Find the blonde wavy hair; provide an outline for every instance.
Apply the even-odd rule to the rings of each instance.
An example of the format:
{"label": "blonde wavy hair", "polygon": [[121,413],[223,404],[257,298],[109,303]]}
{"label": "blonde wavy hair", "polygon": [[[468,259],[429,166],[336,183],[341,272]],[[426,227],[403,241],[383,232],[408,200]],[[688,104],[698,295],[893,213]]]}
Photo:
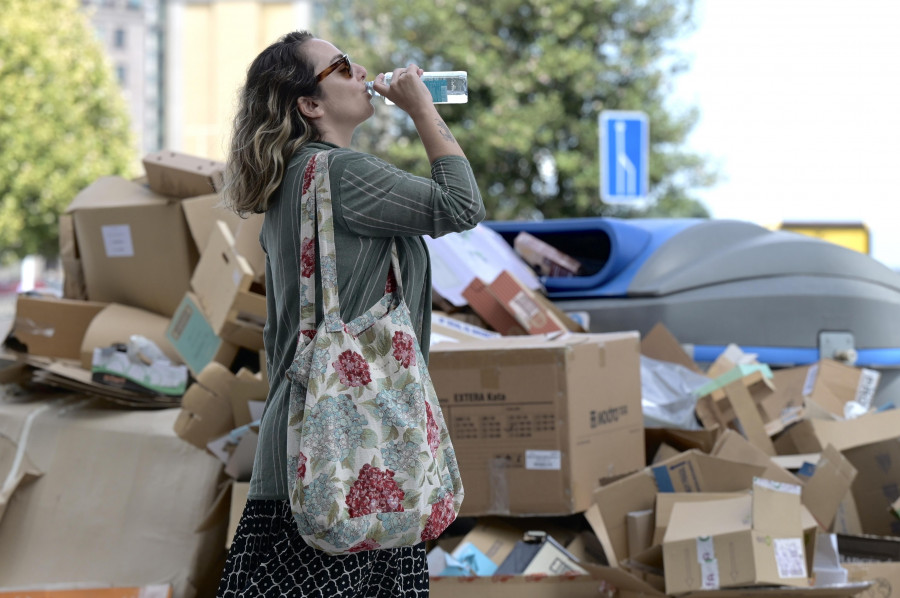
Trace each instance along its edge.
{"label": "blonde wavy hair", "polygon": [[297,106],[297,99],[302,96],[319,97],[313,66],[302,50],[303,44],[315,36],[306,31],[296,31],[283,36],[257,56],[248,69],[245,83],[240,92],[229,151],[226,162],[223,198],[225,205],[240,215],[265,212],[269,206],[270,199],[281,183],[286,168],[297,149],[307,142],[318,139],[319,134],[315,127],[302,116]]}

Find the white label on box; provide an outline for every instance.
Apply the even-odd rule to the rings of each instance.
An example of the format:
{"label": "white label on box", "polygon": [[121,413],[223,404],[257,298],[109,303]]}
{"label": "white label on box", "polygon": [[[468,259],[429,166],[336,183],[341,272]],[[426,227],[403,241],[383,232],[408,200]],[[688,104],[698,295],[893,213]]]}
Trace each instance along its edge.
{"label": "white label on box", "polygon": [[134,257],[134,250],[131,233],[129,225],[125,224],[123,225],[105,225],[101,227],[101,232],[107,257],[111,258],[118,257]]}
{"label": "white label on box", "polygon": [[800,495],[802,491],[802,486],[785,482],[781,482],[764,478],[753,477],[753,487],[760,487],[775,491],[784,492],[789,494]]}
{"label": "white label on box", "polygon": [[697,558],[701,571],[701,589],[706,590],[714,590],[720,587],[718,564],[717,560],[715,556],[713,539],[710,536],[696,537]]}
{"label": "white label on box", "polygon": [[546,318],[537,303],[527,295],[524,291],[520,291],[509,301],[509,305],[518,321],[527,328],[535,327],[540,328],[546,324]]}
{"label": "white label on box", "polygon": [[808,577],[807,573],[803,542],[801,538],[789,538],[779,539],[775,538],[773,542],[779,577],[784,578],[803,578]]}
{"label": "white label on box", "polygon": [[819,367],[818,364],[810,366],[808,371],[802,392],[803,396],[808,396],[812,394],[815,384],[817,377]]}
{"label": "white label on box", "polygon": [[561,451],[547,450],[526,450],[525,455],[525,468],[529,470],[561,470]]}
{"label": "white label on box", "polygon": [[854,400],[861,405],[867,410],[871,407],[880,377],[880,373],[874,370],[863,368],[860,371],[860,376]]}

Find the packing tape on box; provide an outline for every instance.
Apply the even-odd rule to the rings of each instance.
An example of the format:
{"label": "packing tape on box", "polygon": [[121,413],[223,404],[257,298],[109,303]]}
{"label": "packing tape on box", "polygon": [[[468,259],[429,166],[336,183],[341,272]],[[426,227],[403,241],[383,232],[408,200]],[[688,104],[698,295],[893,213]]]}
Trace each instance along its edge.
{"label": "packing tape on box", "polygon": [[510,499],[508,486],[507,471],[509,464],[504,458],[494,458],[488,460],[489,503],[488,512],[492,514],[509,514],[510,510]]}
{"label": "packing tape on box", "polygon": [[701,574],[701,589],[706,590],[714,590],[720,587],[718,563],[715,554],[713,541],[711,536],[696,537],[697,549],[697,559],[700,566]]}

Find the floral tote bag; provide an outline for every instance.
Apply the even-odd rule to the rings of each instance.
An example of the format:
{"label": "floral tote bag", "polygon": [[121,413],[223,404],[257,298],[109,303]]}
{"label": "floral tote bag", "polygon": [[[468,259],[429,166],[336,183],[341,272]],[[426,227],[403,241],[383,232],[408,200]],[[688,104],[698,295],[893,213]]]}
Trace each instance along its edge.
{"label": "floral tote bag", "polygon": [[[301,214],[301,330],[289,376],[291,383],[287,446],[290,501],[294,517],[305,542],[332,555],[412,545],[438,537],[458,514],[464,494],[453,446],[406,305],[395,243],[392,248],[392,268],[382,300],[351,322],[343,322],[340,315],[327,152],[321,152],[311,159],[304,177]],[[318,254],[324,312],[322,323],[315,327],[316,249]]]}

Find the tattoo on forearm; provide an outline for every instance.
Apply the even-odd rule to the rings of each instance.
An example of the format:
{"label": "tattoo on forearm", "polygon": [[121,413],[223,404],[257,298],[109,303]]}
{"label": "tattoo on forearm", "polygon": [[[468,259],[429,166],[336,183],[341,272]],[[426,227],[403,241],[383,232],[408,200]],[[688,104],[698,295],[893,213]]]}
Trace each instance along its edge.
{"label": "tattoo on forearm", "polygon": [[447,126],[440,118],[437,122],[440,134],[445,141],[451,142],[455,141],[455,140],[453,135]]}

